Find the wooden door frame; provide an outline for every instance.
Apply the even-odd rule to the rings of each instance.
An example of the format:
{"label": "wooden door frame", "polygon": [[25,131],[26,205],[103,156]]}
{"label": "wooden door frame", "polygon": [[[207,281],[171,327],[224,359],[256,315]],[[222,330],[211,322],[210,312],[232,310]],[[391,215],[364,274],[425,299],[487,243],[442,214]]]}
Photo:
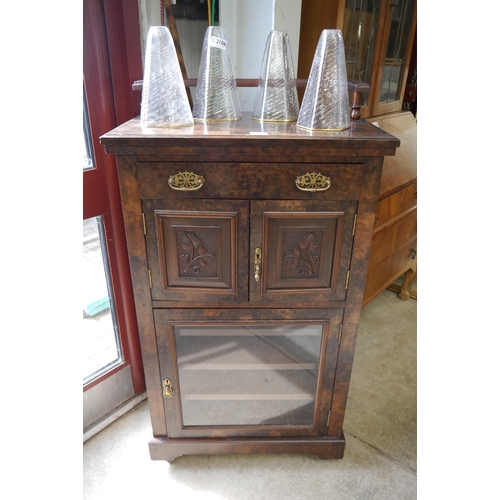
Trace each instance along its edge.
{"label": "wooden door frame", "polygon": [[83,173],[83,219],[103,215],[105,221],[113,290],[124,358],[123,363],[84,386],[84,392],[126,366],[130,366],[135,395],[146,391],[132,287],[115,159],[113,155],[107,155],[99,142],[100,136],[139,113],[140,97],[132,93],[132,81],[142,78],[142,63],[140,41],[139,8],[136,1],[100,0],[84,0],[83,5],[83,63],[84,85],[89,113],[95,168]]}

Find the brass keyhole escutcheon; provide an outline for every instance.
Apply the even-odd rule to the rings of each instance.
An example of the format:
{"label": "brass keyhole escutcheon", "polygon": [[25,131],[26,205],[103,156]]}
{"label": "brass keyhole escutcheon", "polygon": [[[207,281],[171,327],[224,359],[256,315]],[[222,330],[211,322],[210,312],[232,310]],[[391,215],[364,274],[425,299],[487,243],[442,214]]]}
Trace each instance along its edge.
{"label": "brass keyhole escutcheon", "polygon": [[172,384],[170,380],[169,379],[165,379],[163,382],[163,397],[168,398],[172,396]]}
{"label": "brass keyhole escutcheon", "polygon": [[254,273],[255,281],[260,281],[261,271],[261,265],[262,253],[261,248],[257,247],[255,250],[254,261]]}

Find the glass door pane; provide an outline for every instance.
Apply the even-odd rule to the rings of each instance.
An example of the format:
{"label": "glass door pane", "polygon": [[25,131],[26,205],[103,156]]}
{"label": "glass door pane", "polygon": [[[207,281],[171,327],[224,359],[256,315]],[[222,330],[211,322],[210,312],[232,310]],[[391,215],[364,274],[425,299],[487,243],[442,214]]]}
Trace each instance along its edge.
{"label": "glass door pane", "polygon": [[[372,70],[380,7],[379,9],[380,0],[346,0],[343,30],[343,34],[346,56],[346,60],[347,74],[348,78],[365,82],[370,83],[372,76]],[[367,94],[362,94],[362,105],[366,105]]]}
{"label": "glass door pane", "polygon": [[162,386],[163,403],[170,437],[245,437],[308,436],[324,436],[327,430],[329,410],[331,406],[343,309],[216,309],[195,310],[155,309],[154,313]]}
{"label": "glass door pane", "polygon": [[188,426],[267,425],[312,425],[318,384],[318,370],[322,341],[323,325],[319,324],[307,325],[231,326],[174,326],[177,354],[183,425]]}
{"label": "glass door pane", "polygon": [[384,63],[382,79],[379,96],[379,102],[384,103],[398,101],[400,97],[402,81],[404,75],[404,71],[414,7],[414,0],[395,0],[391,7],[392,9],[391,18]]}
{"label": "glass door pane", "polygon": [[89,170],[95,168],[93,154],[93,150],[91,140],[90,124],[86,99],[85,91],[84,89],[83,96],[83,157],[83,171]]}
{"label": "glass door pane", "polygon": [[83,369],[84,385],[120,363],[123,358],[118,332],[107,255],[106,241],[102,217],[94,217],[83,221],[83,348],[84,352]]}

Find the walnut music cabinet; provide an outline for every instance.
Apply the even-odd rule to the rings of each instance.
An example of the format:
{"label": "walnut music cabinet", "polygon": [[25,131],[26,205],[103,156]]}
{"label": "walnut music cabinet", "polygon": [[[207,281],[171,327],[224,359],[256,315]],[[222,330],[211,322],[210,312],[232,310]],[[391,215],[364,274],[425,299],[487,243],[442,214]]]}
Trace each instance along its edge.
{"label": "walnut music cabinet", "polygon": [[352,121],[351,129],[343,132],[310,132],[297,129],[294,123],[259,123],[248,112],[237,122],[197,123],[192,127],[175,129],[141,128],[136,118],[100,138],[107,152],[116,156],[153,433],[149,446],[152,459],[172,461],[178,456],[194,454],[305,453],[325,459],[342,459],[346,442],[342,430],[359,321],[384,157],[394,155],[400,140],[364,120]]}

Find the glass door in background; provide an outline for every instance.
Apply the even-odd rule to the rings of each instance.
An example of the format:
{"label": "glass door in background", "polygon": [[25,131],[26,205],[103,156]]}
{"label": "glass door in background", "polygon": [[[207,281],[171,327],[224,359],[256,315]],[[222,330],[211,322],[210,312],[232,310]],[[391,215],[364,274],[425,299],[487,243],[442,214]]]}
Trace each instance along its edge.
{"label": "glass door in background", "polygon": [[[85,385],[119,364],[123,359],[123,355],[115,309],[108,252],[106,241],[106,231],[103,215],[83,219],[83,272],[82,295],[83,323],[83,381]],[[91,131],[86,98],[84,88],[83,99],[83,172],[96,169],[93,151]]]}
{"label": "glass door in background", "polygon": [[86,0],[83,4],[83,209],[83,278],[81,294],[82,299],[83,331],[81,356],[83,381],[83,425],[84,437],[90,435],[145,397],[145,386],[121,206],[115,160],[112,155],[106,155],[99,141],[100,136],[138,114],[138,106],[133,100],[131,82],[141,78],[142,70],[140,39],[139,13],[135,2],[120,2],[116,0]]}
{"label": "glass door in background", "polygon": [[106,237],[103,216],[97,216],[83,221],[83,349],[84,356],[83,363],[83,384],[90,382],[122,362],[123,357],[112,288]]}
{"label": "glass door in background", "polygon": [[389,2],[389,7],[386,17],[387,21],[384,27],[384,42],[383,63],[377,76],[377,90],[378,98],[374,105],[373,112],[374,116],[401,110],[404,96],[404,89],[407,79],[411,53],[416,27],[416,0],[395,0]]}

